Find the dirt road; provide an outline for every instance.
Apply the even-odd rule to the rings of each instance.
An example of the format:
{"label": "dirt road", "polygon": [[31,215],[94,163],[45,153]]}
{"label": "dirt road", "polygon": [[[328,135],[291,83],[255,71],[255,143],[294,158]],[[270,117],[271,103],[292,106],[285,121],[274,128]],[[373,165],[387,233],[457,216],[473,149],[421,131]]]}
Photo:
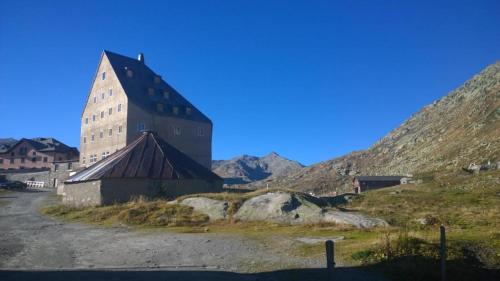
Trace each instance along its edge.
{"label": "dirt road", "polygon": [[[162,272],[170,274],[178,273],[176,280],[191,280],[199,278],[191,274],[202,274],[201,279],[228,280],[279,280],[269,275],[243,274],[264,264],[266,268],[280,269],[293,268],[322,268],[324,262],[320,260],[299,258],[286,255],[287,249],[270,249],[261,243],[235,235],[206,233],[196,234],[173,233],[164,231],[146,232],[131,230],[127,227],[101,228],[90,225],[67,223],[41,215],[38,210],[43,206],[54,203],[55,197],[51,192],[12,192],[0,195],[0,280],[39,280],[43,276],[56,281],[58,276],[65,276],[64,279],[84,280],[77,277],[90,275],[92,279],[114,279],[116,273],[122,279],[143,279],[137,272],[155,271],[149,274],[153,277]],[[348,280],[364,280],[363,274],[354,274]],[[313,277],[313,271],[309,270],[307,276]],[[36,274],[29,275],[32,270],[37,270]]]}

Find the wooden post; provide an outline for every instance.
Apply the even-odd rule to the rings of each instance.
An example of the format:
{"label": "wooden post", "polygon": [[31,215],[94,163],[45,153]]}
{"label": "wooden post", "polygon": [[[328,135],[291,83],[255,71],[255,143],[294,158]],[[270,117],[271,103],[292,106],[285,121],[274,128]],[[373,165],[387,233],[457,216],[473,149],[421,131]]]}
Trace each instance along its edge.
{"label": "wooden post", "polygon": [[327,270],[328,277],[328,281],[332,281],[333,279],[333,271],[335,266],[334,255],[334,245],[333,241],[329,240],[328,239],[325,243],[326,250]]}
{"label": "wooden post", "polygon": [[441,273],[441,281],[446,281],[446,237],[445,228],[442,224],[440,227],[440,257],[441,261],[440,265]]}

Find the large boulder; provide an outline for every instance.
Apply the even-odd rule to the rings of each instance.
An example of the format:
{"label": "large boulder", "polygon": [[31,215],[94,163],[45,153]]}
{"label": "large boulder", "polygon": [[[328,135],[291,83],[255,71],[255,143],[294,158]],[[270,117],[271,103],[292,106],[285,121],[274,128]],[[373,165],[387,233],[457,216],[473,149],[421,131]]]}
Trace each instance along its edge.
{"label": "large boulder", "polygon": [[307,196],[298,194],[292,194],[284,192],[273,192],[251,198],[242,205],[234,216],[234,218],[243,221],[267,221],[281,223],[311,223],[321,221],[323,211],[321,207],[307,199]]}
{"label": "large boulder", "polygon": [[329,211],[324,213],[323,218],[323,222],[332,222],[338,224],[342,224],[351,225],[360,228],[369,228],[379,226],[388,226],[387,222],[381,219],[368,217],[362,214],[356,213],[345,212],[337,211]]}
{"label": "large boulder", "polygon": [[205,214],[209,216],[210,220],[216,220],[223,219],[227,216],[228,202],[202,197],[191,197],[193,198],[188,198],[181,201],[181,204],[193,207],[194,210]]}
{"label": "large boulder", "polygon": [[321,206],[325,203],[317,198],[303,194],[295,194],[279,191],[281,192],[274,192],[254,197],[244,202],[244,203],[233,217],[242,221],[266,221],[278,223],[285,223],[289,224],[306,223],[331,222],[331,223],[351,225],[360,228],[366,228],[378,226],[388,226],[387,222],[381,219],[373,218],[357,213],[352,213],[337,211],[326,211]]}

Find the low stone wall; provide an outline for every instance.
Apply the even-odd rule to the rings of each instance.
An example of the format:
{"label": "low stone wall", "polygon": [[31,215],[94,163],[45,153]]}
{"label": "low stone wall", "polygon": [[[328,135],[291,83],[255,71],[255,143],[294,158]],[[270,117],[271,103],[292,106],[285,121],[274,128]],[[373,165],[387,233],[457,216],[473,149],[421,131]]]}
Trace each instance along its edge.
{"label": "low stone wall", "polygon": [[92,181],[75,183],[65,183],[64,190],[63,203],[75,206],[89,206],[106,205],[125,202],[132,200],[141,196],[148,198],[153,198],[160,195],[172,198],[187,194],[214,192],[221,192],[223,181],[218,181],[213,183],[201,180],[159,180],[137,179],[104,179]]}
{"label": "low stone wall", "polygon": [[49,170],[42,170],[42,171],[20,172],[21,171],[11,172],[2,172],[6,179],[12,181],[19,181],[23,182],[30,181],[37,181],[44,182],[44,186],[47,187],[53,187],[53,183],[51,179],[51,171]]}
{"label": "low stone wall", "polygon": [[69,205],[78,207],[89,206],[97,206],[102,204],[101,187],[101,180],[96,180],[94,181],[83,182],[75,183],[66,183],[64,186],[64,190],[63,203]]}

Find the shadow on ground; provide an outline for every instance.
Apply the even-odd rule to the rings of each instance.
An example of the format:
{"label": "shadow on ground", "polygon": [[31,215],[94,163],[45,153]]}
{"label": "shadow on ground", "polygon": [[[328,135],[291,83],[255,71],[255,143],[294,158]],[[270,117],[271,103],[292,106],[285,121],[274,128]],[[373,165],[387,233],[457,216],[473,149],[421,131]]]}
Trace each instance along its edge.
{"label": "shadow on ground", "polygon": [[[298,280],[302,281],[307,280],[327,280],[327,273],[325,269],[291,269],[277,271],[257,273],[238,273],[219,271],[166,270],[150,270],[146,271],[136,270],[68,270],[58,271],[54,270],[46,271],[31,271],[9,270],[0,271],[0,280],[5,281],[40,281],[44,280],[59,281],[67,280],[76,281],[88,280],[97,281],[101,281],[124,280],[128,281],[159,280],[165,280],[186,281],[190,280],[219,281],[233,280],[252,281],[291,281]],[[366,281],[379,280],[367,272],[361,272],[355,268],[339,268],[335,270],[334,281]]]}

